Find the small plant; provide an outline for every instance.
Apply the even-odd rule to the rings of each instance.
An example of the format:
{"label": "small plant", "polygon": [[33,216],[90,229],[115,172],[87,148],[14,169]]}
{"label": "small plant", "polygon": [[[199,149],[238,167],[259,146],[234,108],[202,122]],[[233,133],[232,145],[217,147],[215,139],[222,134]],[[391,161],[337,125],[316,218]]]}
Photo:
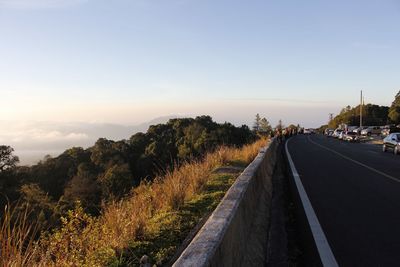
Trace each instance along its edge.
{"label": "small plant", "polygon": [[49,236],[42,236],[41,243],[41,250],[39,255],[40,261],[40,265],[49,266],[100,266],[110,258],[114,256],[114,251],[104,242],[97,242],[99,241],[98,237],[105,236],[99,224],[97,219],[85,213],[79,201],[76,205],[74,209],[69,211],[66,217],[62,217],[62,227],[51,235]]}

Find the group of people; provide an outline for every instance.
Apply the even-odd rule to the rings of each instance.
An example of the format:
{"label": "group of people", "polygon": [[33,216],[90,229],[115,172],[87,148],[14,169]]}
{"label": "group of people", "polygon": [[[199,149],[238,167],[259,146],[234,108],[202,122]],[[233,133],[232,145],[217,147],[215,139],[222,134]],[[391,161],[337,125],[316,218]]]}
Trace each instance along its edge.
{"label": "group of people", "polygon": [[290,137],[298,134],[299,132],[300,131],[296,128],[277,128],[275,131],[274,137],[275,136],[276,136],[279,143],[281,143],[283,142]]}

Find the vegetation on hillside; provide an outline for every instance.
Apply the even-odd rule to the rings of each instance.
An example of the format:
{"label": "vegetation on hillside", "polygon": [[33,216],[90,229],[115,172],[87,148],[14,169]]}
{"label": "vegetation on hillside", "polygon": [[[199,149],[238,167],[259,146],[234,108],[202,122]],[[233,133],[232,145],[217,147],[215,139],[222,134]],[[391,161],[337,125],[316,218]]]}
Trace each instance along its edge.
{"label": "vegetation on hillside", "polygon": [[389,113],[388,115],[391,122],[395,124],[400,124],[400,91],[396,94],[395,99],[392,103],[391,107],[389,109]]}
{"label": "vegetation on hillside", "polygon": [[12,147],[4,146],[0,147],[0,203],[1,207],[20,198],[21,210],[26,206],[31,206],[30,218],[38,218],[43,229],[51,228],[61,224],[60,218],[73,208],[78,200],[83,210],[89,214],[97,216],[101,213],[103,202],[117,201],[130,192],[131,188],[137,186],[143,181],[151,181],[158,175],[174,168],[184,162],[202,158],[206,152],[214,150],[221,145],[234,146],[241,146],[255,140],[256,136],[247,126],[237,127],[229,123],[218,124],[208,116],[201,116],[194,119],[190,118],[173,119],[164,124],[150,126],[147,133],[136,133],[127,140],[115,141],[101,138],[91,147],[87,149],[76,147],[67,150],[56,158],[47,157],[38,164],[30,167],[16,166],[18,159],[13,153]]}
{"label": "vegetation on hillside", "polygon": [[[6,145],[0,146],[0,265],[5,266],[11,265],[20,266],[35,264],[45,266],[97,266],[110,264],[125,265],[136,262],[141,253],[147,253],[156,262],[165,262],[190,230],[206,212],[213,209],[233,180],[233,176],[215,176],[210,174],[216,167],[226,164],[248,164],[259,149],[260,143],[240,148],[255,141],[259,137],[246,126],[236,127],[229,123],[217,124],[208,115],[194,118],[172,119],[168,123],[151,126],[146,133],[136,133],[127,140],[115,141],[101,138],[90,148],[75,147],[67,150],[56,158],[46,157],[38,164],[31,166],[18,166],[19,161],[12,148]],[[163,240],[159,233],[169,233],[170,237]],[[170,243],[162,244],[170,239]]]}
{"label": "vegetation on hillside", "polygon": [[5,230],[0,237],[8,237],[15,244],[29,244],[23,249],[14,251],[1,249],[2,253],[2,265],[20,264],[21,259],[27,259],[28,265],[49,266],[119,266],[136,265],[143,254],[148,254],[155,263],[162,264],[168,260],[193,226],[197,224],[201,218],[215,207],[235,177],[227,174],[212,174],[217,167],[226,165],[245,166],[254,158],[261,146],[265,145],[265,141],[261,140],[255,143],[239,148],[223,146],[211,153],[207,153],[197,160],[191,160],[167,171],[162,175],[155,177],[151,182],[144,180],[126,196],[119,200],[115,199],[103,204],[101,214],[94,216],[85,211],[80,201],[75,201],[75,207],[68,211],[66,215],[61,217],[62,226],[50,233],[43,233],[37,245],[31,242],[35,229],[25,227],[27,219],[11,224],[3,220],[3,225],[13,225],[12,231],[21,233],[21,235],[6,235],[11,231]]}
{"label": "vegetation on hillside", "polygon": [[[376,126],[382,126],[388,124],[400,124],[400,90],[396,95],[394,100],[390,108],[386,106],[380,106],[372,104],[362,105],[363,125]],[[340,124],[355,125],[359,125],[360,121],[360,105],[354,107],[348,106],[342,109],[340,113],[331,120],[328,125],[329,128],[337,128]]]}
{"label": "vegetation on hillside", "polygon": [[[389,122],[388,115],[389,107],[384,106],[380,106],[372,104],[366,104],[368,105],[363,105],[362,109],[363,117],[363,125],[370,125],[379,126],[387,124]],[[357,106],[352,108],[353,107],[348,106],[342,109],[340,113],[331,120],[328,124],[330,128],[335,128],[339,125],[343,123],[349,125],[359,125],[360,119],[360,105]]]}

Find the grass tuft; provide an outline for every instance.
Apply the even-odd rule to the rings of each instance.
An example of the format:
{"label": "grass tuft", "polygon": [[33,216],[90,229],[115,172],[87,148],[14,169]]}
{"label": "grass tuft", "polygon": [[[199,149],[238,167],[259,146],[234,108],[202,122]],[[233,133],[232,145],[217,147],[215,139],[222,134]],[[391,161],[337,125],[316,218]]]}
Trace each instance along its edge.
{"label": "grass tuft", "polygon": [[23,211],[19,211],[16,207],[12,207],[6,204],[4,212],[0,220],[0,266],[26,266],[33,261],[33,257],[35,252],[35,243],[34,239],[38,228],[34,225],[28,223],[28,218],[30,213],[28,205]]}

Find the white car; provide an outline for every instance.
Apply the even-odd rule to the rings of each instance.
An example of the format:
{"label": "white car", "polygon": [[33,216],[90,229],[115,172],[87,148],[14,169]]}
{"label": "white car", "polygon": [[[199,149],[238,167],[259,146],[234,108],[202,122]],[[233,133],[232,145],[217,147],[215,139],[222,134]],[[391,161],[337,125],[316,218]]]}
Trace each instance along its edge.
{"label": "white car", "polygon": [[333,135],[334,131],[333,129],[326,129],[324,134],[329,137],[331,137]]}
{"label": "white car", "polygon": [[337,129],[333,132],[332,136],[335,138],[338,138],[341,132],[342,134],[343,130],[341,129]]}
{"label": "white car", "polygon": [[390,134],[384,139],[383,144],[383,152],[385,152],[389,149],[393,150],[393,152],[395,155],[399,154],[400,150],[400,133],[398,132],[396,133],[392,133]]}
{"label": "white car", "polygon": [[381,127],[377,126],[371,126],[367,128],[362,130],[361,133],[361,135],[369,135],[367,136],[374,135],[380,135],[381,133],[381,129],[382,131]]}
{"label": "white car", "polygon": [[368,128],[369,127],[364,127],[366,126],[362,127],[359,127],[353,130],[353,132],[359,135],[361,135],[361,131]]}
{"label": "white car", "polygon": [[348,126],[346,130],[348,132],[352,132],[357,129],[359,128],[356,126]]}

